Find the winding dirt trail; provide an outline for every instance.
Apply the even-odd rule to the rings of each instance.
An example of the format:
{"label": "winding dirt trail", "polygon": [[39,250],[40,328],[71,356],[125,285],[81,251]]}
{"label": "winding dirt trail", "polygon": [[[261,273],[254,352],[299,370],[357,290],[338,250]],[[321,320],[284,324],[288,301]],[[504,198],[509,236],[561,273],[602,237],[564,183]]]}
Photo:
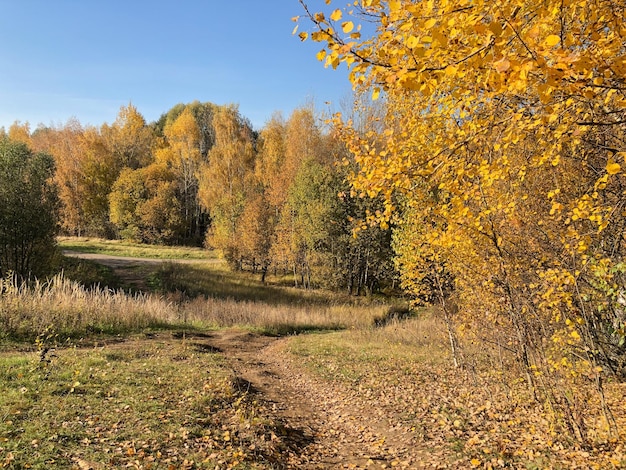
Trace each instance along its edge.
{"label": "winding dirt trail", "polygon": [[[230,329],[214,331],[194,338],[197,345],[223,355],[235,374],[237,386],[251,394],[262,404],[272,419],[280,424],[281,438],[288,451],[280,468],[288,469],[387,468],[424,468],[421,457],[427,452],[406,429],[398,428],[394,417],[397,411],[388,409],[336,381],[327,381],[305,370],[287,350],[289,339],[264,336],[243,330]],[[110,267],[127,283],[138,289],[145,288],[145,271],[157,264],[171,261],[159,259],[127,258],[113,256],[72,252],[65,254],[92,260]],[[207,262],[207,260],[177,260],[173,262],[190,263]]]}
{"label": "winding dirt trail", "polygon": [[239,386],[258,397],[259,401],[264,402],[275,420],[282,424],[283,438],[290,453],[285,456],[285,468],[292,469],[378,468],[424,468],[420,465],[423,448],[406,431],[393,426],[393,414],[336,382],[330,382],[316,377],[304,370],[286,350],[288,338],[272,338],[240,330],[224,330],[211,333],[210,338],[203,339],[207,345],[224,355],[236,375]]}

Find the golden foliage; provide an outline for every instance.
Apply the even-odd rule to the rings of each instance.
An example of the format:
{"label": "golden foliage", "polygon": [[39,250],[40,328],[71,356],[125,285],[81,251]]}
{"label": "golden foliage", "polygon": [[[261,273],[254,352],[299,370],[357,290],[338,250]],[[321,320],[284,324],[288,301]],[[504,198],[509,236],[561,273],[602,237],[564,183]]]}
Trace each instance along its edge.
{"label": "golden foliage", "polygon": [[[471,329],[471,333],[514,351],[531,384],[542,385],[548,401],[566,403],[551,386],[553,378],[588,377],[599,382],[601,372],[624,373],[624,264],[624,174],[626,107],[624,90],[626,71],[624,4],[616,1],[549,0],[539,4],[525,0],[491,1],[426,1],[422,2],[369,0],[355,3],[352,15],[357,22],[362,14],[375,19],[376,31],[364,39],[340,36],[333,21],[347,16],[334,13],[330,18],[306,11],[315,28],[310,39],[325,44],[325,53],[317,56],[333,69],[343,62],[349,67],[350,79],[356,88],[370,90],[373,99],[385,97],[387,109],[383,134],[359,132],[339,115],[335,120],[359,167],[351,179],[356,193],[385,199],[385,210],[370,216],[373,223],[399,222],[399,262],[407,289],[421,296],[425,278],[432,274],[433,265],[453,279],[455,300],[461,307],[460,321]],[[567,403],[573,433],[585,439],[584,421]],[[402,220],[401,213],[410,214],[411,220]]]}

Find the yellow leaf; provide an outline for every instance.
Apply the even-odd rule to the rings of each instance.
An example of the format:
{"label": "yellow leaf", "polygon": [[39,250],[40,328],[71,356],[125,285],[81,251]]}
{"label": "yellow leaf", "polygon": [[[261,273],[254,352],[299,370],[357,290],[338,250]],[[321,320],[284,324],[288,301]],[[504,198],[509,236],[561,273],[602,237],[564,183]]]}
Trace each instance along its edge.
{"label": "yellow leaf", "polygon": [[317,53],[316,58],[320,61],[322,61],[325,57],[327,52],[324,48]]}
{"label": "yellow leaf", "polygon": [[339,9],[335,9],[337,10],[334,10],[330,17],[332,19],[330,20],[336,21],[340,20],[342,17],[342,11]]}
{"label": "yellow leaf", "polygon": [[501,25],[500,22],[494,21],[496,22],[492,22],[489,26],[489,30],[497,37],[501,35],[503,30]]}
{"label": "yellow leaf", "polygon": [[578,340],[580,339],[580,335],[579,334],[576,330],[572,330],[570,333],[570,336],[575,339]]}
{"label": "yellow leaf", "polygon": [[390,0],[389,3],[389,8],[390,12],[393,12],[400,9],[401,7],[401,2],[398,0]]}
{"label": "yellow leaf", "polygon": [[477,467],[482,463],[477,459],[475,458],[470,461],[470,462],[473,467]]}
{"label": "yellow leaf", "polygon": [[553,46],[557,45],[560,41],[560,37],[557,35],[551,35],[546,38],[545,43],[548,46]]}
{"label": "yellow leaf", "polygon": [[445,74],[448,76],[453,76],[457,74],[458,69],[456,66],[452,65],[448,65],[445,70]]}
{"label": "yellow leaf", "polygon": [[437,19],[433,18],[431,18],[425,22],[424,27],[425,29],[429,29],[433,27],[437,22]]}
{"label": "yellow leaf", "polygon": [[306,32],[301,32],[300,34],[299,32],[299,36],[301,40],[302,41],[306,41],[308,37],[308,33]]}
{"label": "yellow leaf", "polygon": [[608,163],[606,167],[606,170],[609,175],[613,175],[616,174],[620,172],[621,168],[620,164],[614,162],[612,163]]}
{"label": "yellow leaf", "polygon": [[380,88],[376,87],[377,88],[374,88],[372,95],[372,100],[374,100],[374,101],[378,99],[380,94]]}
{"label": "yellow leaf", "polygon": [[342,24],[342,28],[344,33],[349,33],[354,29],[354,25],[352,21],[347,21]]}
{"label": "yellow leaf", "polygon": [[406,44],[408,48],[412,49],[414,48],[420,44],[419,39],[415,36],[412,35],[407,39]]}

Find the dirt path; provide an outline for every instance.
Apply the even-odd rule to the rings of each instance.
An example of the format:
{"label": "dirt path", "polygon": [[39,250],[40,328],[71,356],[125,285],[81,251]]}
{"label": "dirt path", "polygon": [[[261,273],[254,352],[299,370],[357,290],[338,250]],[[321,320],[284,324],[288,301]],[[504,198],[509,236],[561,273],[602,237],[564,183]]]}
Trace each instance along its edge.
{"label": "dirt path", "polygon": [[238,387],[256,395],[276,421],[282,424],[282,437],[290,454],[285,456],[286,469],[383,468],[421,468],[420,447],[406,430],[394,428],[392,414],[338,383],[322,380],[303,370],[285,349],[288,339],[271,338],[240,330],[224,330],[211,333],[211,338],[201,338],[209,347],[220,351],[229,362],[237,378]]}
{"label": "dirt path", "polygon": [[138,291],[148,291],[147,277],[154,270],[155,266],[166,263],[189,264],[207,264],[205,263],[217,264],[223,262],[218,259],[170,259],[127,257],[118,256],[95,253],[86,253],[69,250],[64,250],[63,255],[70,257],[93,261],[113,269],[122,282],[129,287]]}
{"label": "dirt path", "polygon": [[[304,370],[295,357],[287,352],[288,338],[273,338],[241,330],[220,330],[193,339],[208,350],[221,353],[228,362],[236,377],[237,386],[253,395],[263,405],[272,419],[280,424],[281,438],[289,452],[284,457],[284,469],[391,468],[422,468],[420,454],[425,451],[412,437],[413,432],[394,426],[394,410],[387,410],[377,403],[337,382],[326,381]],[[111,267],[127,283],[137,289],[146,289],[146,273],[156,265],[170,260],[120,257],[106,255],[65,252],[66,255],[89,259]],[[176,260],[173,262],[188,263],[212,262],[211,260]]]}

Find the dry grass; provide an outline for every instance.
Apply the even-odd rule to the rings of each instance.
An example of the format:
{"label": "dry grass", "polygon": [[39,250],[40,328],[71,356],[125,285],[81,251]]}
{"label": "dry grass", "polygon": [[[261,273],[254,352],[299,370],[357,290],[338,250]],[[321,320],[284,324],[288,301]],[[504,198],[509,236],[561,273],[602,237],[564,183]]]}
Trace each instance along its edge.
{"label": "dry grass", "polygon": [[0,280],[0,323],[2,327],[0,338],[31,341],[43,334],[57,334],[61,339],[78,337],[91,334],[121,334],[153,328],[177,327],[182,326],[204,328],[238,326],[258,329],[268,334],[282,335],[314,330],[353,329],[371,325],[375,318],[383,316],[388,307],[382,304],[336,303],[329,299],[325,305],[317,302],[298,305],[284,302],[270,303],[263,301],[197,297],[191,300],[180,299],[173,295],[164,296],[141,294],[129,295],[124,292],[94,287],[88,288],[58,275],[46,282],[35,282],[28,286],[17,283],[11,279]]}
{"label": "dry grass", "polygon": [[79,283],[67,280],[60,274],[45,282],[35,282],[28,285],[18,283],[11,279],[0,280],[0,322],[3,326],[0,335],[10,338],[28,340],[51,331],[64,337],[74,337],[87,334],[100,333],[116,334],[153,327],[159,327],[176,322],[178,311],[171,302],[152,296],[138,294],[130,296],[123,292],[104,289],[98,287],[86,288]]}
{"label": "dry grass", "polygon": [[389,307],[384,305],[354,305],[340,304],[334,305],[304,304],[299,306],[282,304],[274,305],[259,301],[239,301],[232,299],[198,298],[181,306],[180,314],[184,316],[183,321],[195,324],[211,324],[217,326],[246,326],[260,329],[266,333],[282,335],[314,330],[357,329],[373,324],[374,319],[382,315]]}

